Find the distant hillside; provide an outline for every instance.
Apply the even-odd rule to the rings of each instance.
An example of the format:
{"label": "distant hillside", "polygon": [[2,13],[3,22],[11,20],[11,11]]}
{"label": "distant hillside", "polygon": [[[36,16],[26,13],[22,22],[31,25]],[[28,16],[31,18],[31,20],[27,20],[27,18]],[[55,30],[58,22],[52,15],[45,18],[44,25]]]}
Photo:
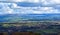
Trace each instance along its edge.
{"label": "distant hillside", "polygon": [[13,22],[26,21],[60,21],[60,14],[21,14],[23,15],[17,14],[8,14],[4,15],[0,15],[0,22]]}

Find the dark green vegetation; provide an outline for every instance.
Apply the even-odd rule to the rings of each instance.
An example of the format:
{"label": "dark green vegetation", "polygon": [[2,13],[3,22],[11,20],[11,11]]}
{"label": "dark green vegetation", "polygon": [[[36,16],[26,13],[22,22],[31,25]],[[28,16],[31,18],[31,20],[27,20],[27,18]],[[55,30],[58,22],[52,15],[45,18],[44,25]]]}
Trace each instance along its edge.
{"label": "dark green vegetation", "polygon": [[32,22],[28,21],[26,22],[14,23],[0,23],[0,32],[10,32],[8,33],[17,32],[32,32],[37,34],[35,35],[40,35],[38,34],[45,35],[50,35],[48,34],[52,35],[56,35],[60,33],[60,22],[54,21],[47,21],[49,22],[45,21],[38,21],[40,22],[37,21],[33,22],[35,21],[30,21]]}

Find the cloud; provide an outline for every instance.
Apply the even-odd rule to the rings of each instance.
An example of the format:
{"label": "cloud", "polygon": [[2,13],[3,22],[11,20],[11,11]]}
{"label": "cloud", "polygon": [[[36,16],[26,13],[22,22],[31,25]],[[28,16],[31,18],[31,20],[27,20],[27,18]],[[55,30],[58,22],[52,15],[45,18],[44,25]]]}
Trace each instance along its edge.
{"label": "cloud", "polygon": [[56,4],[60,4],[60,0],[52,0],[50,1]]}
{"label": "cloud", "polygon": [[45,6],[51,5],[55,5],[60,4],[60,0],[41,0],[42,5],[47,5]]}
{"label": "cloud", "polygon": [[60,13],[59,10],[60,12],[60,10],[56,9],[52,7],[23,7],[19,10],[15,10],[16,13],[17,11],[21,13],[22,14],[39,14],[50,13],[50,14],[53,13]]}
{"label": "cloud", "polygon": [[34,9],[36,10],[32,9],[33,11],[32,12],[36,14],[41,14],[48,13],[52,14],[50,13],[60,13],[59,10],[60,12],[60,10],[56,9],[52,7],[41,7],[36,9]]}
{"label": "cloud", "polygon": [[[6,3],[5,4],[1,3],[0,2],[0,6],[2,6],[2,9],[0,10],[0,14],[6,13],[7,14],[38,14],[51,13],[59,13],[60,10],[56,9],[53,7],[22,7],[16,6],[18,5],[14,3],[10,4],[12,5],[12,8],[11,8],[7,5],[11,5]],[[19,8],[18,9],[18,7],[19,7]]]}
{"label": "cloud", "polygon": [[[17,3],[4,3],[0,3],[0,14],[37,14],[50,13],[60,13],[60,4],[59,6],[60,2],[59,3],[60,0],[48,0],[50,1],[46,0],[37,0],[39,1],[35,0],[36,1],[32,0],[34,1],[30,0],[28,1],[33,2],[33,1],[36,2],[43,3],[41,4],[45,6],[41,6],[31,7],[26,7],[18,6]],[[21,3],[23,0],[22,1],[20,0],[16,0],[17,1],[16,2],[20,1]],[[15,0],[12,0],[14,1],[15,1]],[[25,0],[27,1],[29,0]],[[29,4],[28,3],[28,5],[29,5]],[[48,7],[48,5],[49,5],[49,6]],[[51,5],[52,5],[52,6],[51,7]]]}
{"label": "cloud", "polygon": [[0,10],[0,14],[9,14],[7,13],[11,14],[13,10],[7,6],[10,4],[6,3],[0,3],[0,8],[1,6]]}
{"label": "cloud", "polygon": [[40,1],[38,0],[6,0],[8,1],[19,2],[27,2],[38,3]]}

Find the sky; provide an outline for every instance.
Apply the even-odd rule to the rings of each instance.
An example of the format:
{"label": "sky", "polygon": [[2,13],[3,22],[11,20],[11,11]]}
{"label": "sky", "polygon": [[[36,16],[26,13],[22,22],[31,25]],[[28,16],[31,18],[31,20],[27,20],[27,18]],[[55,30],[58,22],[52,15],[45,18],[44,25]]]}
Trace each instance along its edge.
{"label": "sky", "polygon": [[[44,14],[47,13],[45,14],[51,13],[49,14],[54,13],[60,13],[60,0],[0,0],[0,14]],[[22,3],[21,4],[21,2],[22,2]]]}

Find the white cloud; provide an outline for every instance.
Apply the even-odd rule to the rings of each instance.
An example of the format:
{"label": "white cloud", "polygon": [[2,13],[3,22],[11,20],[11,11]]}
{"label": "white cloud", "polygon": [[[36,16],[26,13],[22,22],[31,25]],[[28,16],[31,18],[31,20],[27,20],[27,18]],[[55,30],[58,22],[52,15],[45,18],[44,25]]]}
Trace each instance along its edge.
{"label": "white cloud", "polygon": [[0,14],[9,14],[13,13],[13,10],[11,8],[10,9],[8,5],[11,3],[7,4],[9,3],[0,3],[0,5],[2,8],[0,10]]}
{"label": "white cloud", "polygon": [[13,2],[29,2],[33,3],[37,3],[41,0],[0,0],[0,1],[4,1]]}
{"label": "white cloud", "polygon": [[[0,3],[0,7],[3,7],[0,9],[0,14],[6,13],[6,14],[31,14],[32,13],[32,14],[35,13],[35,14],[43,14],[43,13],[60,13],[60,12],[59,12],[60,10],[54,8],[54,6],[51,7],[20,7],[20,6],[17,6],[17,4],[16,3]],[[42,0],[42,1],[40,0],[40,2],[42,2],[42,4],[44,4],[44,5],[49,5],[49,4],[60,4],[60,2],[59,2],[60,0],[49,0],[49,2],[47,0]],[[34,1],[34,0],[30,0],[30,2],[39,2],[39,0],[36,0]],[[21,2],[21,0],[16,0],[17,3],[19,1]],[[12,9],[8,5],[11,5]],[[28,0],[25,1],[28,1]],[[14,0],[15,1],[15,0]]]}
{"label": "white cloud", "polygon": [[25,2],[23,1],[27,2],[36,3],[41,3],[45,5],[50,4],[60,4],[60,0],[0,0],[1,1],[6,1],[11,2],[9,1],[14,2]]}
{"label": "white cloud", "polygon": [[25,0],[12,0],[10,1],[17,2],[21,2]]}
{"label": "white cloud", "polygon": [[59,10],[60,12],[60,10],[56,9],[55,9],[52,7],[40,7],[39,11],[38,8],[34,10],[32,8],[32,13],[38,14],[49,13],[60,13]]}
{"label": "white cloud", "polygon": [[25,0],[32,3],[39,3],[40,0]]}
{"label": "white cloud", "polygon": [[41,0],[12,0],[10,1],[19,2],[25,2],[23,1],[28,2],[37,3]]}
{"label": "white cloud", "polygon": [[60,4],[60,0],[52,0],[50,1],[56,4]]}
{"label": "white cloud", "polygon": [[18,5],[16,3],[12,3],[12,7],[10,8],[20,8],[20,6],[16,6]]}
{"label": "white cloud", "polygon": [[42,5],[47,5],[45,6],[52,5],[60,4],[60,0],[41,0]]}

